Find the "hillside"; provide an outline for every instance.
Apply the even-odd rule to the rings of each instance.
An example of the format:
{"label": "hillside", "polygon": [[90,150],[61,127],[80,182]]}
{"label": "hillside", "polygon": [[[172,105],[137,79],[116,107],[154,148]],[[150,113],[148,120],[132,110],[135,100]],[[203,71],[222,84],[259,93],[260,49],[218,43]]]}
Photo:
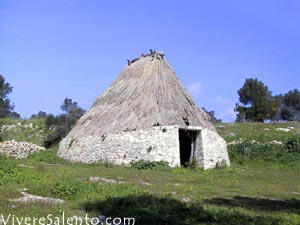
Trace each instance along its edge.
{"label": "hillside", "polygon": [[[177,168],[171,169],[162,164],[147,170],[137,168],[149,168],[154,165],[145,162],[132,168],[128,168],[106,164],[72,164],[56,157],[56,148],[34,154],[27,158],[18,160],[2,156],[0,158],[0,207],[2,215],[7,216],[11,213],[20,217],[25,216],[46,217],[50,213],[61,218],[63,211],[66,217],[79,216],[84,217],[86,213],[91,217],[101,215],[116,217],[134,217],[137,224],[192,224],[299,224],[300,218],[300,134],[300,123],[254,124],[250,123],[242,124],[218,124],[216,128],[229,144],[229,152],[232,164],[230,168],[220,167],[214,170],[204,171],[200,169]],[[26,141],[41,145],[45,135],[51,131],[44,129],[44,120],[13,121],[9,120],[1,120],[1,137],[3,141],[14,139],[18,141]],[[39,196],[57,198],[66,202],[56,205],[48,202],[15,202],[10,200],[22,197],[20,189],[28,188],[27,193]]]}

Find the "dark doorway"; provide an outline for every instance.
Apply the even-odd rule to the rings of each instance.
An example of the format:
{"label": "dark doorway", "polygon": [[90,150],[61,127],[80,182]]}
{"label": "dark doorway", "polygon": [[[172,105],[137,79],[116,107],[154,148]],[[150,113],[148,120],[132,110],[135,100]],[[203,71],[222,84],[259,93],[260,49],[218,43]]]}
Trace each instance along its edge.
{"label": "dark doorway", "polygon": [[185,166],[184,167],[188,166],[189,162],[190,162],[194,155],[195,146],[196,138],[196,132],[182,129],[179,129],[179,135],[180,153],[180,160],[181,166]]}

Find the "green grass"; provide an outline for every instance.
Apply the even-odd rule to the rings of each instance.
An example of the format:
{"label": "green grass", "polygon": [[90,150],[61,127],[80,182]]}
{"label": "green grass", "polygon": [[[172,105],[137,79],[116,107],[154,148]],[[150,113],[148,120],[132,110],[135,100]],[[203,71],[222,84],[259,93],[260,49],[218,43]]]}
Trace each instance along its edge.
{"label": "green grass", "polygon": [[[287,137],[296,136],[300,137],[300,123],[294,122],[288,123],[271,123],[267,124],[259,123],[231,123],[217,124],[216,127],[220,135],[223,136],[226,141],[229,142],[242,139],[243,140],[250,141],[254,140],[262,143],[267,142],[274,140],[281,141],[285,140]],[[294,127],[294,129],[289,132],[280,131],[276,131],[276,128],[287,128],[289,127]]]}
{"label": "green grass", "polygon": [[[264,143],[274,140],[283,141],[287,138],[296,138],[299,133],[299,124],[295,123],[291,124],[282,123],[278,124],[221,124],[218,130],[228,142],[242,138],[246,143],[255,140],[263,144],[243,144],[228,147],[233,161],[231,167],[205,171],[201,169],[171,168],[163,166],[149,170],[140,169],[139,165],[137,169],[106,164],[73,164],[61,159],[56,156],[57,148],[35,154],[25,159],[17,160],[0,156],[0,214],[7,215],[13,213],[18,216],[45,216],[50,213],[59,217],[63,211],[67,216],[82,215],[96,216],[100,214],[115,217],[136,217],[136,224],[183,224],[187,225],[206,224],[300,224],[300,216],[300,153],[286,151],[286,145],[268,148]],[[11,202],[10,200],[21,196],[17,189],[28,188],[29,193],[39,195],[64,199],[66,203],[59,205],[53,205],[38,203],[23,203]],[[117,184],[112,184],[101,182],[91,182],[87,179],[95,176],[126,182]],[[294,126],[294,131],[287,133],[278,131],[274,128]],[[250,153],[242,150],[247,147],[251,149]],[[2,138],[7,138],[12,133],[4,134]],[[268,132],[263,129],[269,128]]]}
{"label": "green grass", "polygon": [[4,119],[0,119],[0,137],[2,141],[12,140],[13,139],[17,141],[27,141],[35,144],[42,145],[43,143],[43,139],[50,131],[45,129],[44,124],[45,120],[41,119],[19,120]]}

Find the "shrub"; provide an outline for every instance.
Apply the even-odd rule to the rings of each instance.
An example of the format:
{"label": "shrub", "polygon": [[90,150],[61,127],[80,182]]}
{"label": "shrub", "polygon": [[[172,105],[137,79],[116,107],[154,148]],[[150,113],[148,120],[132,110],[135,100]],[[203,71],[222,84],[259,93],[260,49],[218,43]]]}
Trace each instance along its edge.
{"label": "shrub", "polygon": [[53,186],[50,189],[51,194],[54,194],[55,196],[62,197],[68,199],[74,199],[79,196],[83,194],[86,188],[85,187],[85,183],[81,182],[80,181],[68,178],[61,177],[55,181],[54,182]]}
{"label": "shrub", "polygon": [[291,153],[300,153],[300,139],[299,139],[295,137],[289,137],[291,138],[286,138],[284,142],[284,144],[286,148],[287,151]]}
{"label": "shrub", "polygon": [[52,132],[45,137],[43,143],[46,148],[49,148],[59,143],[70,131],[76,122],[76,121],[80,118],[72,114],[61,114],[63,115],[55,116],[51,115],[47,116],[45,123],[46,130],[47,129],[52,129]]}
{"label": "shrub", "polygon": [[276,162],[283,163],[287,164],[295,162],[300,162],[300,143],[298,139],[294,138],[288,138],[283,142],[285,143],[280,145],[270,144],[261,144],[248,142],[246,141],[240,144],[232,145],[228,146],[229,154],[231,161],[241,163],[242,161],[255,160],[261,161]]}
{"label": "shrub", "polygon": [[44,145],[47,149],[48,148],[57,144],[68,134],[77,121],[85,112],[85,110],[84,110],[78,106],[77,102],[73,102],[72,99],[66,98],[64,101],[63,105],[61,105],[61,109],[67,113],[63,114],[62,114],[58,116],[48,115],[47,116],[45,121],[45,125],[46,129],[53,129],[53,130],[44,140]]}
{"label": "shrub", "polygon": [[156,169],[160,168],[164,168],[169,167],[167,162],[161,161],[157,162],[153,162],[148,160],[141,160],[132,164],[132,168],[135,169],[142,170],[140,169],[147,170]]}
{"label": "shrub", "polygon": [[197,169],[198,167],[198,165],[196,159],[192,159],[191,161],[187,162],[186,167],[190,169]]}

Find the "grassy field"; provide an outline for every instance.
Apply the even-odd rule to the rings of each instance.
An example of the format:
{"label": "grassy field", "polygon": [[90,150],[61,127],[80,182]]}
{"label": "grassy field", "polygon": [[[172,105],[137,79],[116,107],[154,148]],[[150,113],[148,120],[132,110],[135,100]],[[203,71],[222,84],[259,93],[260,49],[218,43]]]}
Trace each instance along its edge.
{"label": "grassy field", "polygon": [[[300,224],[300,143],[299,139],[300,123],[279,123],[277,124],[218,124],[217,129],[229,144],[229,149],[232,165],[228,168],[222,167],[212,170],[208,170],[181,168],[170,168],[162,166],[149,170],[142,170],[105,164],[72,164],[56,157],[57,147],[47,151],[35,154],[26,159],[17,160],[0,156],[0,215],[32,216],[41,217],[50,214],[60,217],[64,211],[66,217],[87,215],[92,216],[104,215],[114,217],[134,217],[137,224],[153,225],[180,224],[185,225],[208,224]],[[1,130],[3,140],[14,139],[18,141],[30,141],[40,145],[44,135],[50,131],[43,130],[43,120],[32,120],[30,121],[14,121],[16,127]],[[64,204],[54,205],[42,203],[23,203],[10,201],[22,196],[18,190],[26,187],[29,194],[58,198],[65,200]],[[119,181],[119,183],[91,182],[89,177],[99,177]],[[11,125],[12,121],[3,120],[1,126]],[[293,127],[287,132],[275,129]]]}

